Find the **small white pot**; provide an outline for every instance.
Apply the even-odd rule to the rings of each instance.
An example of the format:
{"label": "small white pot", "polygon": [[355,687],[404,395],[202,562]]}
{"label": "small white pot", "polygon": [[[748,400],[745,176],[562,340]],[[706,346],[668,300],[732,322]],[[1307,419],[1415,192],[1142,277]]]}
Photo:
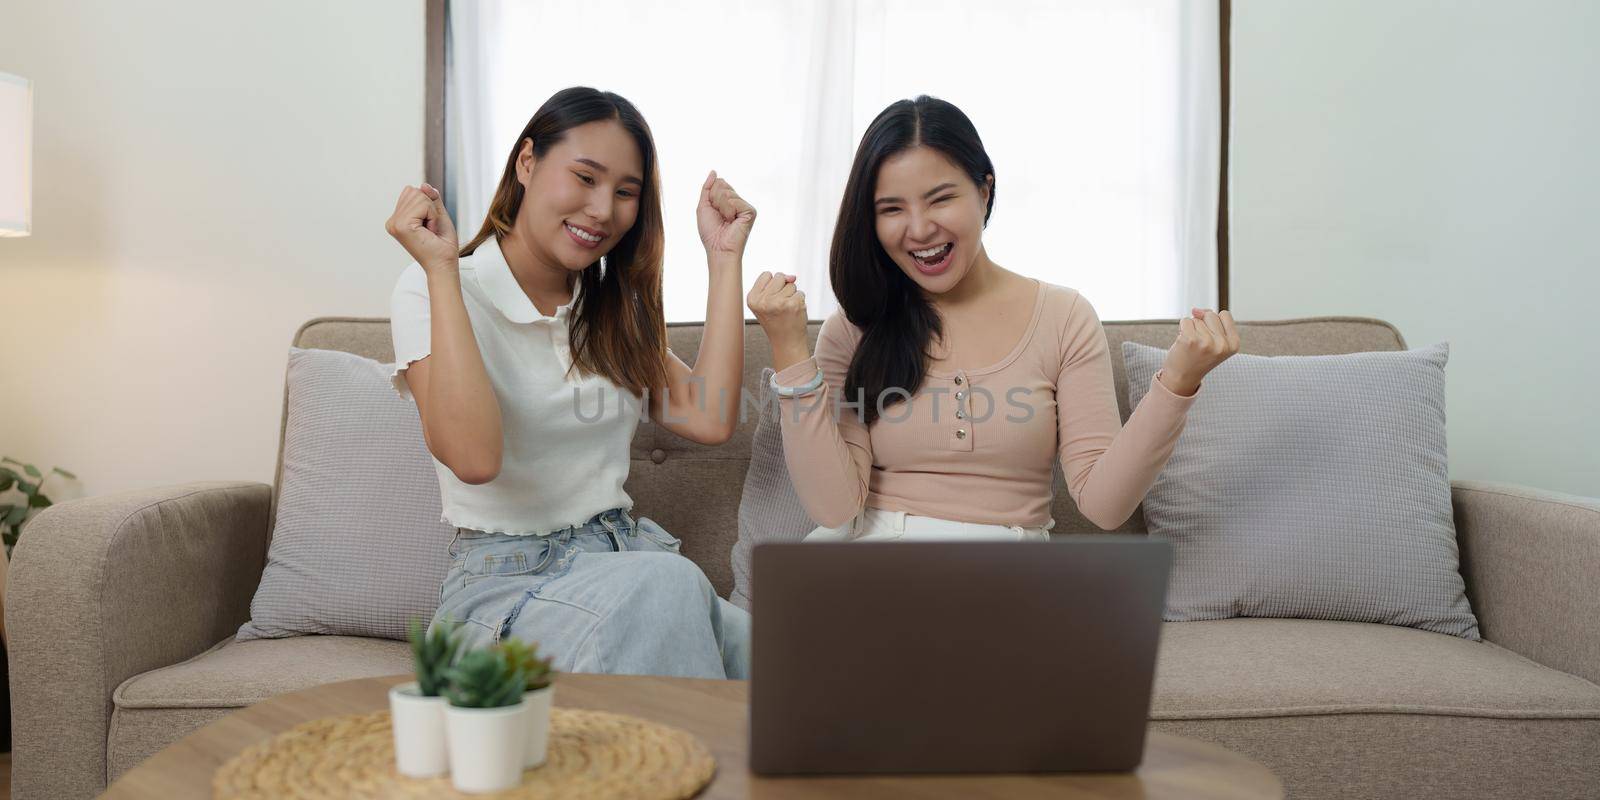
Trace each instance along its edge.
{"label": "small white pot", "polygon": [[453,785],[459,792],[476,793],[500,791],[519,785],[526,753],[528,728],[524,702],[512,706],[484,709],[447,706],[445,711],[450,765]]}
{"label": "small white pot", "polygon": [[551,710],[553,704],[554,684],[543,689],[523,693],[523,702],[528,734],[524,768],[535,768],[543,765],[547,757]]}
{"label": "small white pot", "polygon": [[442,775],[449,770],[445,717],[446,701],[443,697],[425,697],[420,694],[418,682],[413,681],[392,687],[389,692],[397,771],[403,775],[416,778],[428,778]]}

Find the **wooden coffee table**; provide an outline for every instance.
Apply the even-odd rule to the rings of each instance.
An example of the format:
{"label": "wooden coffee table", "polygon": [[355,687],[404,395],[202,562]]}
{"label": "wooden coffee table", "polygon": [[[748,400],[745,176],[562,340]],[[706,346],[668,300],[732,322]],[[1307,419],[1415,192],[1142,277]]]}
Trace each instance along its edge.
{"label": "wooden coffee table", "polygon": [[[1184,737],[1151,732],[1143,765],[1134,773],[1088,773],[1025,775],[764,778],[747,771],[748,687],[747,682],[672,678],[563,674],[557,680],[556,705],[625,713],[686,729],[701,738],[717,759],[718,774],[699,798],[918,798],[963,797],[1140,799],[1181,798],[1185,800],[1282,798],[1285,794],[1279,781],[1262,765],[1216,745]],[[387,708],[387,689],[412,678],[408,674],[335,683],[278,696],[238,711],[200,729],[156,754],[112,784],[103,797],[160,800],[209,797],[215,769],[250,745],[309,720],[327,716],[369,712]]]}

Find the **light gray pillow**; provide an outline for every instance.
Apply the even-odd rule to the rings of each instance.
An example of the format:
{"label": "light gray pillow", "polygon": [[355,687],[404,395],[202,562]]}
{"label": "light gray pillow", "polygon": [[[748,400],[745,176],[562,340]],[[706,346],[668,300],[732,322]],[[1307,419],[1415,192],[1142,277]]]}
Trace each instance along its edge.
{"label": "light gray pillow", "polygon": [[[1174,541],[1174,562],[1166,610],[1169,622],[1236,617],[1280,617],[1356,621],[1406,626],[1478,640],[1481,636],[1460,577],[1446,458],[1445,379],[1447,343],[1415,350],[1326,356],[1233,356],[1207,376],[1173,454],[1143,504],[1148,530]],[[1123,342],[1131,406],[1136,407],[1167,355],[1163,349]]]}
{"label": "light gray pillow", "polygon": [[761,415],[752,437],[751,454],[738,511],[738,536],[731,553],[735,585],[729,601],[748,610],[752,602],[751,552],[758,543],[800,541],[817,526],[809,518],[792,485],[785,459],[778,409],[771,399],[770,382],[775,370],[763,368],[759,392]]}
{"label": "light gray pillow", "polygon": [[405,640],[410,616],[428,622],[439,604],[439,586],[448,566],[446,551],[454,529],[441,521],[442,505],[436,473],[424,440],[416,406],[398,396],[390,385],[390,366],[345,352],[291,348],[288,363],[288,404],[278,508],[265,570],[251,605],[251,620],[238,629],[238,641],[319,633]]}

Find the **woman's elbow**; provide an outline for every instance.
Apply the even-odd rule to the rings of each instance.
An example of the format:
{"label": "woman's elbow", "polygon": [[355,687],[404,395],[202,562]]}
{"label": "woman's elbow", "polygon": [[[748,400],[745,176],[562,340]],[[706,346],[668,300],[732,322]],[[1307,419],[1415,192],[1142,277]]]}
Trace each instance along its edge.
{"label": "woman's elbow", "polygon": [[826,528],[838,528],[848,523],[861,514],[865,507],[863,497],[851,502],[840,503],[836,502],[820,506],[814,504],[802,503],[807,509],[808,515],[817,525]]}
{"label": "woman's elbow", "polygon": [[1106,531],[1113,531],[1121,527],[1137,509],[1138,501],[1131,507],[1123,507],[1128,498],[1111,498],[1101,491],[1088,491],[1088,475],[1084,475],[1078,480],[1067,482],[1067,493],[1081,516],[1100,529]]}
{"label": "woman's elbow", "polygon": [[1132,515],[1132,511],[1126,511],[1079,507],[1080,512],[1088,521],[1105,531],[1114,531],[1121,527]]}
{"label": "woman's elbow", "polygon": [[461,482],[470,485],[480,485],[488,483],[496,479],[502,470],[502,456],[497,452],[473,459],[458,459],[444,463]]}
{"label": "woman's elbow", "polygon": [[735,425],[729,424],[718,424],[705,433],[701,443],[712,446],[719,446],[725,444],[732,439],[736,429]]}
{"label": "woman's elbow", "polygon": [[731,440],[736,430],[736,422],[731,420],[717,420],[697,423],[683,430],[681,435],[690,441],[707,446],[720,446]]}
{"label": "woman's elbow", "polygon": [[481,485],[486,484],[494,480],[498,475],[498,470],[453,470],[456,476],[462,483],[470,485]]}

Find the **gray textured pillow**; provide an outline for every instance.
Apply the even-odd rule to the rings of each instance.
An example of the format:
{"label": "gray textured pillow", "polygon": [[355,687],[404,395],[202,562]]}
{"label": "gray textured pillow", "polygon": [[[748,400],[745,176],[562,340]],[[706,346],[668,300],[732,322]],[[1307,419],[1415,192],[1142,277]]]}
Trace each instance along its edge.
{"label": "gray textured pillow", "polygon": [[738,536],[731,553],[735,585],[729,600],[742,608],[749,609],[753,595],[751,571],[751,552],[758,543],[799,541],[817,526],[810,520],[791,483],[785,460],[780,424],[770,393],[771,367],[762,371],[759,390],[761,414],[752,437],[751,456],[742,492],[738,515]]}
{"label": "gray textured pillow", "polygon": [[279,503],[266,568],[251,605],[251,620],[239,628],[237,640],[325,633],[405,640],[408,618],[415,616],[426,622],[438,607],[440,583],[447,568],[446,548],[455,530],[441,521],[441,500],[435,468],[423,438],[417,409],[391,389],[388,365],[345,352],[291,348],[288,363],[288,402]]}
{"label": "gray textured pillow", "polygon": [[[1371,622],[1406,626],[1478,640],[1481,636],[1460,578],[1446,457],[1445,378],[1447,343],[1416,350],[1301,357],[1234,356],[1207,376],[1171,458],[1143,503],[1149,532],[1171,538],[1176,548],[1166,612],[1169,622],[1236,617],[1283,617]],[[1131,406],[1137,406],[1167,354],[1162,349],[1124,342]]]}

